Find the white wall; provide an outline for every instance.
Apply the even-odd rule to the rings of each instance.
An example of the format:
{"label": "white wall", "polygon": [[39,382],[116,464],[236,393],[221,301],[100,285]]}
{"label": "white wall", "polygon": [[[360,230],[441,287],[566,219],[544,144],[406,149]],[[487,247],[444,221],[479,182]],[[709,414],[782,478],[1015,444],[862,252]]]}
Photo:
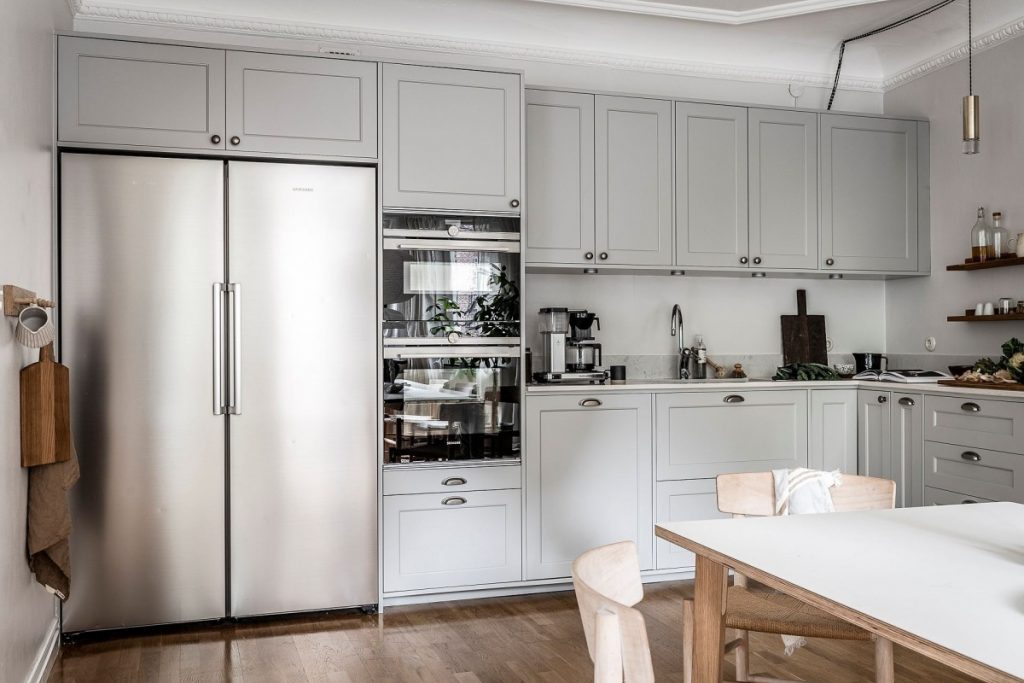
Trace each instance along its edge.
{"label": "white wall", "polygon": [[[0,84],[5,95],[0,99],[0,276],[4,283],[19,284],[48,297],[51,293],[51,171],[53,30],[70,26],[70,15],[64,0],[3,0],[0,4]],[[54,625],[54,599],[36,583],[27,568],[25,539],[27,478],[19,463],[19,369],[31,360],[29,353],[14,342],[12,321],[5,318],[0,326],[0,682],[24,681]]]}
{"label": "white wall", "polygon": [[938,341],[937,353],[976,356],[998,354],[1000,343],[1012,336],[1024,337],[1024,327],[1017,323],[946,323],[946,315],[959,314],[979,301],[997,301],[1001,295],[1024,300],[1024,269],[1014,268],[974,272],[947,272],[944,265],[960,262],[970,255],[970,232],[978,206],[1001,211],[1012,234],[1024,230],[1024,81],[1020,76],[1024,58],[1024,40],[1018,38],[974,56],[974,90],[981,98],[982,153],[971,156],[962,154],[961,98],[967,91],[967,61],[962,61],[886,93],[885,110],[887,114],[925,116],[931,120],[931,228],[933,273],[930,278],[890,281],[886,287],[887,347],[888,353],[923,354],[923,339],[933,335]]}
{"label": "white wall", "polygon": [[562,306],[592,310],[600,316],[602,328],[597,334],[606,355],[662,355],[676,352],[676,339],[669,335],[672,306],[678,302],[684,313],[686,343],[691,346],[694,334],[702,334],[711,355],[782,354],[780,314],[796,314],[796,289],[807,289],[808,313],[825,314],[827,334],[834,342],[834,353],[882,350],[885,338],[884,283],[875,281],[750,278],[599,275],[528,275],[525,302],[527,344],[539,350],[541,342],[537,329],[537,312],[541,307]]}

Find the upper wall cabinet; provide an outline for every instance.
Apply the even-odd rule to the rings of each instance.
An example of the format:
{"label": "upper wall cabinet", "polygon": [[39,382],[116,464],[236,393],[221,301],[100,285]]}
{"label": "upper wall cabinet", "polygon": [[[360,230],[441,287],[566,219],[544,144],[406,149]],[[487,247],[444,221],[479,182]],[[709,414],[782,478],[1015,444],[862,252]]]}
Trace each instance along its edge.
{"label": "upper wall cabinet", "polygon": [[488,212],[519,212],[520,202],[521,143],[521,77],[515,74],[393,64],[383,66],[383,203],[385,207]]}
{"label": "upper wall cabinet", "polygon": [[740,107],[680,102],[676,104],[676,140],[675,145],[676,191],[676,264],[691,266],[741,267],[748,263],[747,165],[747,108]]}
{"label": "upper wall cabinet", "polygon": [[527,262],[542,263],[592,263],[595,257],[595,236],[594,95],[536,90],[526,90],[526,144],[527,222],[529,229],[526,239]]}
{"label": "upper wall cabinet", "polygon": [[818,115],[810,112],[751,109],[748,116],[749,126],[749,261],[751,266],[772,269],[816,269],[818,261]]}
{"label": "upper wall cabinet", "polygon": [[60,37],[58,51],[58,140],[72,142],[213,150],[225,148],[224,113],[225,51],[217,50],[110,40]]}
{"label": "upper wall cabinet", "polygon": [[598,96],[596,100],[596,210],[595,214],[597,263],[617,264],[670,265],[672,261],[672,214],[671,103],[662,100]]}
{"label": "upper wall cabinet", "polygon": [[228,52],[226,78],[226,129],[229,148],[247,151],[372,158],[377,156],[377,64],[370,62],[345,61],[333,59],[244,52]]}
{"label": "upper wall cabinet", "polygon": [[821,152],[821,259],[824,270],[900,272],[918,271],[919,228],[918,123],[911,121],[878,119],[866,117],[823,114],[820,118]]}

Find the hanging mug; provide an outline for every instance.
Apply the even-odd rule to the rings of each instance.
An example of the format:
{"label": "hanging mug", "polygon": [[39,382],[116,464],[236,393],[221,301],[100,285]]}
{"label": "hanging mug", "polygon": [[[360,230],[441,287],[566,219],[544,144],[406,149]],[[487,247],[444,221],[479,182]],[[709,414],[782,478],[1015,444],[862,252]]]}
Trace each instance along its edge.
{"label": "hanging mug", "polygon": [[55,337],[55,331],[49,311],[32,303],[24,308],[19,314],[15,334],[16,340],[21,344],[29,348],[41,348],[53,342]]}

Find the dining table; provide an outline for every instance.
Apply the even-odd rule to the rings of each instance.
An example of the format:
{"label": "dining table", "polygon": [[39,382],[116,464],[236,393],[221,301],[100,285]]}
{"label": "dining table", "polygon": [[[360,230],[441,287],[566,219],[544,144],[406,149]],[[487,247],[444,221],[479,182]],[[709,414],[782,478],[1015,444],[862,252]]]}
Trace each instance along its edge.
{"label": "dining table", "polygon": [[1024,682],[1024,505],[1010,502],[986,503],[768,517],[666,522],[655,525],[656,536],[696,554],[695,577],[693,683],[718,683],[722,681],[725,638],[724,620],[729,570],[738,573],[968,675],[994,683]]}

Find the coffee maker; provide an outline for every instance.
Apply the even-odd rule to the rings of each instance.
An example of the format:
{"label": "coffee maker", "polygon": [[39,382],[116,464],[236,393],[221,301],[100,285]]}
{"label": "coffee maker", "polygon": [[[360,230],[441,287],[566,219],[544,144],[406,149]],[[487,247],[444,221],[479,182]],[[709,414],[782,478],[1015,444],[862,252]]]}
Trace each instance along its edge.
{"label": "coffee maker", "polygon": [[606,374],[597,368],[601,361],[599,344],[594,341],[589,329],[598,317],[585,311],[572,310],[562,307],[540,308],[539,331],[543,339],[543,370],[534,374],[533,379],[538,382],[551,383],[604,383]]}

